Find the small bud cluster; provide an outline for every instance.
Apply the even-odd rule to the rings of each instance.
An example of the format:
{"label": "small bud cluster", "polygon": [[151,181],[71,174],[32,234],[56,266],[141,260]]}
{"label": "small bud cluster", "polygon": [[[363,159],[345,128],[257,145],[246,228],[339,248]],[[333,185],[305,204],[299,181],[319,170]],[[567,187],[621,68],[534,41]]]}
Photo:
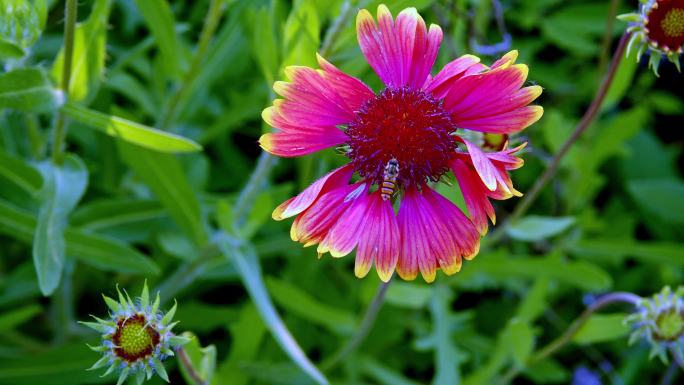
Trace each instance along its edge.
{"label": "small bud cluster", "polygon": [[646,340],[651,346],[651,358],[658,355],[664,363],[668,362],[668,350],[678,361],[683,357],[684,347],[684,286],[680,286],[674,293],[669,287],[663,288],[660,293],[656,294],[650,298],[644,298],[638,303],[636,311],[625,320],[633,329],[630,339],[630,344],[634,343],[639,340]]}
{"label": "small bud cluster", "polygon": [[165,314],[159,311],[160,298],[158,292],[155,299],[151,304],[147,284],[145,283],[140,297],[134,302],[126,292],[122,293],[117,287],[118,301],[103,295],[110,312],[109,318],[105,320],[92,316],[98,322],[80,322],[99,332],[103,338],[101,344],[91,349],[104,355],[88,370],[93,370],[108,367],[103,376],[118,372],[119,376],[117,385],[121,385],[129,376],[133,376],[138,384],[150,379],[155,372],[163,379],[168,382],[168,376],[162,363],[167,357],[174,355],[173,348],[189,342],[187,338],[175,335],[171,330],[178,322],[172,322],[176,309],[176,304]]}

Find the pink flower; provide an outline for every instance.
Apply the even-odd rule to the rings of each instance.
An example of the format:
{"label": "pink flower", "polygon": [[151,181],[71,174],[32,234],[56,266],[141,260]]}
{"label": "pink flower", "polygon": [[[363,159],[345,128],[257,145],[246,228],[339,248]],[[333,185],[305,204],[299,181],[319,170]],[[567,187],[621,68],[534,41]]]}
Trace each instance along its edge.
{"label": "pink flower", "polygon": [[[261,136],[260,144],[267,152],[284,157],[301,156],[335,146],[344,146],[349,164],[333,171],[275,209],[273,219],[280,220],[297,215],[291,229],[291,238],[308,246],[318,244],[318,255],[328,252],[334,257],[343,257],[356,249],[355,275],[365,277],[374,262],[380,279],[388,282],[395,269],[402,278],[412,280],[420,273],[427,282],[434,281],[438,267],[448,275],[460,271],[462,259],[472,259],[478,253],[480,238],[488,229],[488,216],[494,223],[495,213],[489,199],[503,199],[521,195],[513,186],[507,171],[522,167],[523,161],[514,155],[522,146],[507,150],[505,142],[500,151],[488,152],[457,134],[457,129],[505,135],[518,132],[537,121],[543,113],[542,106],[528,105],[542,93],[539,86],[523,87],[528,71],[527,65],[515,64],[517,52],[508,53],[490,67],[481,64],[476,56],[465,55],[449,63],[434,76],[430,75],[442,38],[442,30],[434,24],[428,28],[414,8],[405,9],[394,19],[385,5],[378,7],[377,24],[366,9],[359,12],[356,25],[361,51],[386,87],[377,94],[359,80],[344,73],[318,55],[319,70],[303,67],[290,67],[285,70],[290,82],[275,82],[274,89],[281,97],[262,113],[264,120],[279,131]],[[449,171],[453,171],[465,199],[470,219],[455,205],[431,188]]]}

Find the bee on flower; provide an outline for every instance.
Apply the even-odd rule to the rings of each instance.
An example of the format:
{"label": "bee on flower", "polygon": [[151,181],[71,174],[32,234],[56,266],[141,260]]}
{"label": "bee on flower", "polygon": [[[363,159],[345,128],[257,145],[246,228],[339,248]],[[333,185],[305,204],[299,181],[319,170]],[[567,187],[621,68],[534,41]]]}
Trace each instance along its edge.
{"label": "bee on flower", "polygon": [[627,50],[628,57],[633,49],[637,49],[637,61],[646,52],[650,53],[649,65],[658,76],[658,67],[664,56],[681,72],[679,57],[684,50],[684,0],[640,0],[640,12],[621,15],[617,17],[630,24],[628,31],[631,35]]}
{"label": "bee on flower", "polygon": [[[365,277],[374,262],[379,278],[387,282],[396,270],[402,279],[413,280],[420,273],[427,282],[434,281],[437,269],[452,275],[461,269],[462,259],[473,259],[479,251],[480,237],[488,231],[488,219],[494,222],[495,214],[489,199],[500,200],[522,195],[514,188],[508,172],[524,165],[516,155],[525,145],[509,148],[505,142],[495,151],[488,151],[468,139],[464,132],[490,133],[503,136],[519,132],[540,119],[544,109],[530,104],[543,92],[540,86],[524,87],[528,73],[527,65],[516,63],[517,51],[510,52],[489,66],[482,64],[477,56],[465,55],[450,62],[434,76],[430,74],[442,41],[442,30],[436,25],[427,26],[415,8],[403,9],[395,19],[386,6],[379,5],[376,20],[365,8],[358,13],[356,24],[358,43],[365,58],[385,85],[376,93],[360,80],[344,73],[321,56],[317,56],[320,69],[296,66],[284,69],[289,82],[275,82],[273,89],[282,97],[262,112],[263,119],[278,131],[260,137],[260,146],[269,153],[284,157],[299,157],[329,148],[341,148],[349,163],[324,176],[295,197],[278,206],[272,214],[275,221],[295,216],[290,237],[306,246],[317,245],[318,254],[330,253],[334,257],[342,257],[356,249],[355,275]],[[436,192],[434,185],[452,171],[463,195],[469,214],[469,218],[452,202]]]}

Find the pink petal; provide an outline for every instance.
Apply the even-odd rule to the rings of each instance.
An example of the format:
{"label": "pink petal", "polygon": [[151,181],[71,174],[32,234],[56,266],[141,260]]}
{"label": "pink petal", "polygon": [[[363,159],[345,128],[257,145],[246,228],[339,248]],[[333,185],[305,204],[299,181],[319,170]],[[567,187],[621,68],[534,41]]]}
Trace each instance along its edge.
{"label": "pink petal", "polygon": [[275,99],[273,106],[264,110],[262,116],[265,121],[280,131],[263,135],[259,141],[263,149],[278,156],[291,157],[304,155],[344,143],[348,137],[336,126],[348,123],[355,119],[355,110],[374,94],[358,80],[344,74],[329,63],[320,58],[323,69],[319,71],[306,67],[287,67],[285,72],[291,82],[276,82],[273,89],[286,99]]}
{"label": "pink petal", "polygon": [[371,66],[386,85],[392,87],[410,86],[416,88],[422,87],[435,60],[442,37],[442,33],[438,26],[431,26],[429,32],[423,20],[414,8],[407,8],[398,15],[396,22],[392,19],[391,13],[385,5],[379,5],[377,13],[377,25],[371,15],[366,9],[360,11],[357,17],[357,35],[360,47],[364,55]]}
{"label": "pink petal", "polygon": [[329,252],[333,257],[337,258],[342,257],[350,253],[357,245],[360,237],[365,228],[368,219],[367,212],[371,202],[368,193],[367,195],[368,187],[364,183],[343,201],[345,202],[354,201],[349,208],[330,230],[327,235],[319,245],[317,250],[320,255]]}
{"label": "pink petal", "polygon": [[480,64],[480,58],[472,55],[464,55],[447,64],[432,78],[427,80],[424,88],[426,92],[430,92],[438,99],[443,98],[451,87],[451,82],[456,80],[467,74],[467,71],[475,69],[479,71],[484,70],[486,67]]}
{"label": "pink petal", "polygon": [[401,236],[401,245],[397,270],[401,277],[408,280],[416,278],[419,269],[425,281],[432,282],[435,278],[436,267],[440,267],[446,274],[453,274],[460,270],[462,258],[473,258],[479,250],[479,235],[474,226],[456,206],[445,198],[435,192],[427,186],[422,186],[422,193],[413,188],[407,190],[402,200],[398,216],[399,227]]}
{"label": "pink petal", "polygon": [[494,209],[488,198],[487,191],[476,171],[468,166],[462,161],[457,159],[451,162],[451,167],[456,177],[472,221],[479,233],[483,235],[487,233],[488,229],[488,223],[487,216],[494,224],[496,221],[496,217]]}
{"label": "pink petal", "polygon": [[327,235],[330,230],[344,214],[353,201],[346,198],[360,185],[346,185],[342,187],[333,189],[324,193],[306,210],[296,217],[291,228],[290,236],[293,240],[303,243],[305,247],[320,243]]}
{"label": "pink petal", "polygon": [[449,252],[449,249],[444,249],[439,260],[443,270],[448,274],[452,274],[460,269],[460,256],[468,260],[474,258],[479,251],[480,243],[480,237],[478,232],[473,224],[461,211],[456,205],[433,190],[427,187],[423,187],[423,194],[429,206],[434,214],[436,224],[444,230],[444,234],[450,237],[457,250]]}
{"label": "pink petal", "polygon": [[389,281],[397,264],[399,249],[399,230],[396,218],[390,200],[383,200],[378,190],[370,196],[370,202],[367,213],[367,221],[359,240],[355,263],[355,275],[360,278],[366,276],[374,259],[379,277],[385,282]]}
{"label": "pink petal", "polygon": [[470,119],[464,119],[455,124],[461,127],[476,131],[503,134],[509,134],[518,132],[538,121],[543,114],[543,107],[536,105],[522,107],[496,115],[484,117],[477,117]]}
{"label": "pink petal", "polygon": [[368,86],[358,79],[346,74],[317,54],[318,62],[321,68],[321,74],[331,87],[332,86],[344,101],[347,108],[352,111],[356,111],[368,100],[374,97],[374,93]]}
{"label": "pink petal", "polygon": [[297,196],[292,198],[278,206],[273,212],[272,216],[274,220],[281,220],[299,214],[305,210],[324,192],[341,186],[345,186],[355,171],[351,165],[346,165],[331,172],[319,179],[308,187]]}
{"label": "pink petal", "polygon": [[485,186],[491,191],[495,190],[497,186],[497,170],[495,166],[481,149],[472,143],[466,140],[463,140],[467,147],[468,152],[472,160],[475,170],[476,170]]}
{"label": "pink petal", "polygon": [[518,52],[512,51],[496,62],[492,69],[480,73],[463,75],[448,82],[448,88],[443,86],[437,90],[439,95],[444,95],[444,108],[451,112],[454,124],[462,128],[486,132],[499,133],[513,133],[521,130],[538,120],[544,111],[540,106],[527,106],[540,95],[542,91],[541,87],[536,86],[521,88],[527,77],[528,69],[526,65],[513,65]]}

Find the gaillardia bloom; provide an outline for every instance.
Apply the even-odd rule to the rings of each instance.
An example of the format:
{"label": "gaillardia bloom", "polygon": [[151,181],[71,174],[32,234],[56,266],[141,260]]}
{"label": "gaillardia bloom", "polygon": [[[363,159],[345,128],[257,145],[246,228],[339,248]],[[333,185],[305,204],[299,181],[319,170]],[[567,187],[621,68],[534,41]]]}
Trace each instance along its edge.
{"label": "gaillardia bloom", "polygon": [[632,49],[638,49],[637,61],[648,48],[650,52],[649,66],[653,68],[656,74],[662,57],[666,56],[680,71],[679,55],[684,51],[684,0],[641,0],[640,12],[621,15],[617,18],[630,23],[628,31],[632,33],[627,50],[628,56]]}
{"label": "gaillardia bloom", "polygon": [[658,356],[664,363],[668,362],[668,352],[673,355],[678,362],[684,362],[684,286],[680,286],[674,293],[667,285],[658,293],[649,298],[644,298],[638,303],[636,311],[626,318],[626,322],[631,325],[633,330],[630,339],[630,344],[643,339],[651,345],[650,357]]}
{"label": "gaillardia bloom", "polygon": [[[328,252],[334,257],[342,257],[356,249],[355,274],[364,278],[374,261],[380,279],[388,282],[395,269],[402,278],[412,280],[420,273],[427,282],[434,281],[437,268],[450,275],[460,270],[462,259],[472,259],[478,253],[480,237],[488,229],[488,219],[496,220],[489,198],[502,200],[520,194],[513,187],[508,171],[522,166],[523,161],[514,155],[524,146],[511,149],[504,143],[495,151],[488,152],[463,135],[465,129],[478,134],[481,142],[485,133],[505,135],[518,132],[538,120],[543,112],[542,107],[529,105],[542,91],[540,86],[523,87],[528,73],[527,65],[515,64],[517,52],[509,52],[489,68],[473,55],[465,55],[449,63],[434,76],[429,75],[442,41],[442,30],[434,24],[428,28],[414,8],[405,9],[394,19],[386,6],[379,5],[376,24],[368,10],[358,12],[356,25],[359,45],[367,61],[384,83],[385,88],[376,93],[358,79],[344,73],[318,55],[319,70],[303,67],[287,67],[285,72],[291,82],[275,82],[274,89],[281,97],[261,114],[265,121],[279,131],[261,136],[260,143],[267,152],[284,157],[297,157],[332,147],[341,148],[349,159],[348,164],[327,174],[296,196],[277,207],[272,215],[276,221],[297,215],[291,229],[291,238],[307,246],[318,244],[318,255]],[[441,180],[449,171],[453,172],[464,196],[470,219],[453,203],[435,191],[431,185]]]}
{"label": "gaillardia bloom", "polygon": [[150,303],[148,286],[145,282],[141,296],[134,302],[127,294],[124,296],[117,288],[119,301],[103,296],[110,311],[110,318],[105,320],[92,316],[98,322],[80,322],[102,334],[102,342],[99,346],[91,347],[94,351],[102,353],[102,357],[88,370],[93,370],[108,366],[104,376],[117,371],[119,375],[117,385],[122,384],[131,374],[136,379],[136,383],[140,384],[146,379],[150,379],[155,372],[168,383],[168,376],[162,363],[164,359],[174,355],[172,348],[186,343],[190,340],[186,337],[174,335],[171,330],[177,322],[171,322],[176,310],[175,304],[165,315],[159,311],[160,298],[158,293],[153,303]]}

